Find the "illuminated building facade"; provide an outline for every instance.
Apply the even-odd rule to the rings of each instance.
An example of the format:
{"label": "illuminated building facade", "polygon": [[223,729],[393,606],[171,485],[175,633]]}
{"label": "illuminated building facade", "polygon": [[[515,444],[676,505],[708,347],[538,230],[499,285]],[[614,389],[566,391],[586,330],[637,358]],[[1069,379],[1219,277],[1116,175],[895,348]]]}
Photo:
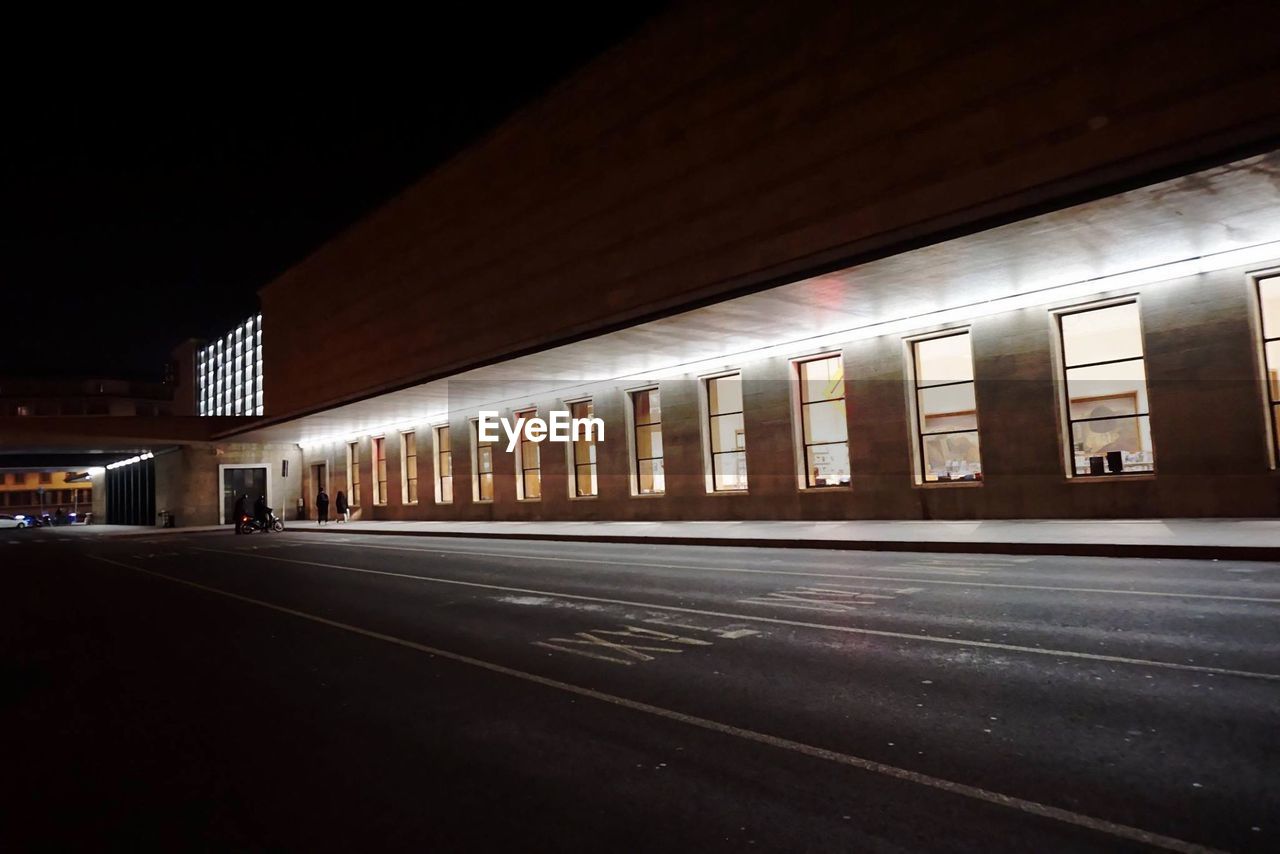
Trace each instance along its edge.
{"label": "illuminated building facade", "polygon": [[260,416],[264,414],[262,314],[257,314],[240,323],[232,330],[197,351],[195,365],[195,387],[197,414],[201,416]]}
{"label": "illuminated building facade", "polygon": [[[158,489],[185,501],[181,525],[218,522],[236,489],[265,490],[285,513],[310,505],[319,486],[347,493],[357,519],[926,519],[1271,516],[1280,511],[1276,451],[1280,358],[1280,66],[1274,60],[1280,5],[1230,1],[1203,5],[849,4],[679,4],[260,290],[262,312],[196,356],[194,412],[256,419],[212,428],[207,441],[172,452],[153,441]],[[479,442],[479,411],[548,418],[554,410],[602,418],[605,438],[560,444]],[[257,348],[263,317],[271,327],[270,371]]]}

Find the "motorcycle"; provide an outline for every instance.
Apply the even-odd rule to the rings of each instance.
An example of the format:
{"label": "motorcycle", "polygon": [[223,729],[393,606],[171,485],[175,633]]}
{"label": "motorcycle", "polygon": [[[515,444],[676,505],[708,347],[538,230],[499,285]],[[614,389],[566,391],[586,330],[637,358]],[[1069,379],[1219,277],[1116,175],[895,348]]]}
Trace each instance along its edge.
{"label": "motorcycle", "polygon": [[284,531],[284,523],[272,512],[268,510],[268,518],[265,526],[250,514],[246,513],[242,515],[237,525],[239,533],[246,534],[257,532],[266,532],[270,531],[279,532]]}

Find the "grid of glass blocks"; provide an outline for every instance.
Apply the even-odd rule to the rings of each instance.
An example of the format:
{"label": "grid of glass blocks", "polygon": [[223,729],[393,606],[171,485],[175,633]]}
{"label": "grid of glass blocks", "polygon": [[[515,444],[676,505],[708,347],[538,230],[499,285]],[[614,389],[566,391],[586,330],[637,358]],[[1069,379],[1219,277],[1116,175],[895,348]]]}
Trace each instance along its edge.
{"label": "grid of glass blocks", "polygon": [[262,315],[258,314],[248,319],[211,344],[199,351],[196,367],[198,414],[202,416],[226,415],[243,416],[263,415]]}

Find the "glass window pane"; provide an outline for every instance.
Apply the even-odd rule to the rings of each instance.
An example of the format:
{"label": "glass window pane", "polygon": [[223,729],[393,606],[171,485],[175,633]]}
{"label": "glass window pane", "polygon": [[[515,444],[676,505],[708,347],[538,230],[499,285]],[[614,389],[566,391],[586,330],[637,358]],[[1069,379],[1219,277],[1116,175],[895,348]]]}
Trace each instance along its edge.
{"label": "glass window pane", "polygon": [[981,480],[981,468],[978,433],[974,432],[929,436],[923,437],[923,451],[925,459],[924,477],[927,482],[972,481]]}
{"label": "glass window pane", "polygon": [[540,477],[540,471],[536,470],[524,471],[524,499],[531,499],[540,498],[541,494],[540,488],[541,484]]}
{"label": "glass window pane", "polygon": [[574,460],[576,464],[596,463],[596,447],[594,442],[583,441],[573,442],[574,454]]}
{"label": "glass window pane", "polygon": [[1117,363],[1070,369],[1066,373],[1071,419],[1104,417],[1115,414],[1130,414],[1148,411],[1144,363],[1141,358]]}
{"label": "glass window pane", "polygon": [[830,357],[803,362],[799,364],[801,395],[802,402],[837,399],[844,397],[843,380],[844,375],[842,357],[838,355]]}
{"label": "glass window pane", "polygon": [[576,480],[576,494],[582,497],[589,496],[593,496],[597,494],[597,478],[595,465],[581,466],[577,469]]}
{"label": "glass window pane", "polygon": [[829,444],[815,445],[806,449],[806,467],[807,485],[815,487],[845,485],[850,484],[850,470],[847,443],[842,442]]}
{"label": "glass window pane", "polygon": [[493,496],[493,475],[490,473],[484,473],[479,476],[479,494],[480,500],[492,500]]}
{"label": "glass window pane", "polygon": [[442,479],[441,486],[441,500],[445,503],[451,503],[453,500],[453,480],[451,476]]}
{"label": "glass window pane", "polygon": [[538,443],[527,441],[521,441],[522,467],[526,469],[534,469],[540,467],[540,447]]}
{"label": "glass window pane", "polygon": [[1143,350],[1140,331],[1138,307],[1135,302],[1115,306],[1063,315],[1061,319],[1065,364],[1069,366],[1143,356]]}
{"label": "glass window pane", "polygon": [[453,473],[452,470],[452,457],[451,453],[444,453],[440,455],[439,465],[441,477],[451,477]]}
{"label": "glass window pane", "polygon": [[968,333],[915,342],[917,381],[922,385],[974,380],[972,357]]}
{"label": "glass window pane", "polygon": [[1280,277],[1272,277],[1259,282],[1264,338],[1280,338]]}
{"label": "glass window pane", "polygon": [[747,489],[747,468],[745,451],[713,455],[714,483],[716,491],[731,491]]}
{"label": "glass window pane", "polygon": [[661,416],[660,399],[657,389],[633,393],[635,421],[636,425],[660,422]]}
{"label": "glass window pane", "polygon": [[973,383],[964,383],[959,385],[950,385],[923,388],[918,391],[918,398],[921,420],[921,431],[926,434],[943,431],[977,429],[976,406]]}
{"label": "glass window pane", "polygon": [[740,413],[730,415],[714,416],[710,418],[711,448],[713,453],[745,450],[745,439],[744,416]]}
{"label": "glass window pane", "polygon": [[659,458],[663,456],[661,425],[636,427],[637,457],[641,459],[650,458]]}
{"label": "glass window pane", "polygon": [[403,433],[405,453],[407,457],[416,455],[416,435],[413,433]]}
{"label": "glass window pane", "polygon": [[417,490],[417,478],[408,479],[408,485],[407,489],[408,495],[408,500],[415,503],[418,499]]}
{"label": "glass window pane", "polygon": [[451,451],[450,442],[450,433],[448,427],[441,427],[437,432],[437,449],[442,453]]}
{"label": "glass window pane", "polygon": [[1154,470],[1154,456],[1150,433],[1149,417],[1145,416],[1117,418],[1090,422],[1073,422],[1071,426],[1075,471],[1077,475],[1116,474],[1126,472],[1149,472]]}
{"label": "glass window pane", "polygon": [[1270,392],[1270,400],[1275,401],[1280,401],[1280,340],[1266,344],[1266,370]]}
{"label": "glass window pane", "polygon": [[483,473],[488,472],[492,472],[492,446],[488,445],[483,445],[478,448],[477,456],[478,458],[478,471]]}
{"label": "glass window pane", "polygon": [[805,404],[802,408],[803,414],[804,441],[806,445],[825,442],[847,442],[847,427],[845,413],[845,403],[842,399]]}
{"label": "glass window pane", "polygon": [[742,384],[740,375],[710,379],[707,383],[709,410],[712,415],[723,413],[739,412],[743,411]]}
{"label": "glass window pane", "polygon": [[642,460],[638,462],[638,485],[640,494],[656,494],[665,492],[665,480],[662,459]]}

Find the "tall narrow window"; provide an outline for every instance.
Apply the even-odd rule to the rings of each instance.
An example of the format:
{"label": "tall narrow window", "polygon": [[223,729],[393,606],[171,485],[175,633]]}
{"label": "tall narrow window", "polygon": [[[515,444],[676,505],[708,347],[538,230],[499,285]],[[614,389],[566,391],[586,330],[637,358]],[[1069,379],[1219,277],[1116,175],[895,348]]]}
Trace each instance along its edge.
{"label": "tall narrow window", "polygon": [[969,332],[960,332],[913,342],[917,423],[917,450],[920,468],[916,476],[923,482],[980,481],[982,477],[971,344]]}
{"label": "tall narrow window", "polygon": [[710,484],[712,492],[742,491],[747,489],[747,475],[746,448],[741,374],[709,378],[705,382],[710,452]]}
{"label": "tall narrow window", "polygon": [[1280,275],[1260,280],[1259,284],[1266,373],[1267,379],[1267,392],[1272,428],[1273,440],[1280,448]]}
{"label": "tall narrow window", "polygon": [[807,488],[849,485],[851,481],[842,355],[798,362],[800,401],[800,426],[805,483]]}
{"label": "tall narrow window", "polygon": [[416,504],[418,500],[418,481],[417,466],[416,433],[411,431],[402,434],[402,499],[405,504]]}
{"label": "tall narrow window", "polygon": [[635,458],[637,477],[636,488],[637,494],[661,494],[665,493],[660,399],[658,389],[631,392],[633,425],[635,442]]}
{"label": "tall narrow window", "polygon": [[473,498],[477,501],[492,501],[494,497],[493,455],[495,443],[490,442],[482,443],[479,438],[478,422],[472,421],[472,440],[474,452],[473,461]]}
{"label": "tall narrow window", "polygon": [[436,463],[436,502],[441,503],[453,503],[453,480],[452,457],[450,438],[450,428],[446,426],[439,426],[435,431]]}
{"label": "tall narrow window", "polygon": [[359,442],[349,442],[348,447],[347,459],[348,487],[348,502],[350,507],[359,507],[360,501]]}
{"label": "tall narrow window", "polygon": [[[540,443],[527,440],[522,428],[517,445],[517,456],[516,463],[518,478],[518,498],[522,500],[539,500],[541,495],[540,460]],[[537,416],[537,410],[531,410],[515,413],[517,424],[522,419],[526,421]]]}
{"label": "tall narrow window", "polygon": [[[584,430],[580,437],[576,437],[571,444],[574,476],[573,487],[575,497],[593,497],[598,495],[595,437],[593,432]],[[570,406],[572,419],[590,419],[594,417],[594,409],[592,400],[573,402]]]}
{"label": "tall narrow window", "polygon": [[387,504],[387,475],[385,441],[384,437],[374,437],[373,442],[374,468],[374,505],[383,505]]}
{"label": "tall narrow window", "polygon": [[1154,471],[1154,452],[1151,438],[1143,348],[1137,302],[1114,305],[1065,313],[1059,316],[1064,363],[1068,429],[1072,461],[1071,474],[1075,476],[1119,475]]}

